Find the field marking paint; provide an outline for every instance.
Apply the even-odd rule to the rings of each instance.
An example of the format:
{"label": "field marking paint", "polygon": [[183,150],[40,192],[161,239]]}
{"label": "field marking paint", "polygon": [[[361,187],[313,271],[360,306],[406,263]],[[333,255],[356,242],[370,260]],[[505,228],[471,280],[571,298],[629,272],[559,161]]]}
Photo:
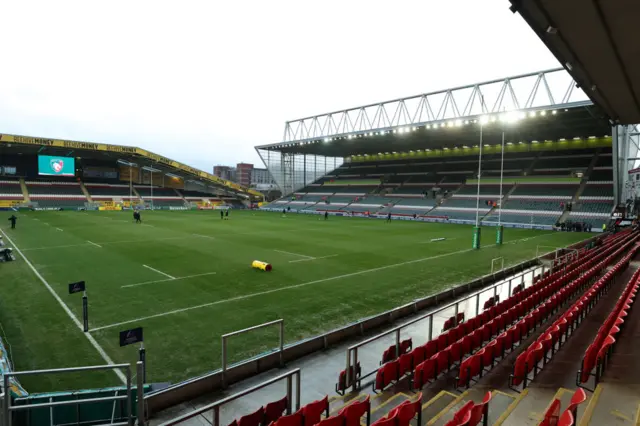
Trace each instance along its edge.
{"label": "field marking paint", "polygon": [[299,259],[295,260],[289,261],[289,263],[294,263],[310,261],[322,259],[330,258],[338,256],[338,254],[332,254],[334,255],[323,256],[319,257]]}
{"label": "field marking paint", "polygon": [[170,275],[158,270],[147,265],[142,265],[145,267],[153,271],[163,275],[169,278],[170,279],[175,280],[176,278]]}
{"label": "field marking paint", "polygon": [[273,251],[278,252],[284,254],[296,256],[308,259],[309,260],[315,259],[314,257],[300,254],[296,253],[289,252],[281,250],[274,249]]}
{"label": "field marking paint", "polygon": [[[7,240],[16,250],[25,261],[26,263],[60,305],[67,314],[76,325],[84,336],[85,336],[107,364],[113,365],[114,363],[98,342],[94,339],[92,335],[83,331],[83,326],[73,313],[60,297],[44,278],[36,269],[32,264],[6,233],[0,229],[0,230]],[[114,372],[122,382],[124,384],[126,384],[126,378],[120,370],[114,368]]]}
{"label": "field marking paint", "polygon": [[167,279],[152,281],[150,281],[138,283],[126,285],[121,286],[121,288],[127,288],[134,287],[151,284],[165,282],[181,280],[197,277],[212,275],[216,275],[216,272],[207,272],[209,273],[205,273],[192,275],[180,277],[176,277],[172,279]]}
{"label": "field marking paint", "polygon": [[193,234],[193,235],[201,238],[214,239],[215,239],[215,237],[206,235],[198,234]]}
{"label": "field marking paint", "polygon": [[68,248],[73,247],[80,247],[88,245],[88,243],[85,243],[81,244],[68,245],[54,246],[43,247],[27,248],[21,250],[23,251],[45,250],[50,249]]}
{"label": "field marking paint", "polygon": [[60,231],[64,231],[60,228],[56,228],[56,230]]}
{"label": "field marking paint", "polygon": [[[110,244],[135,243],[160,241],[191,238],[189,237],[168,237],[166,238],[150,239],[130,240],[110,241],[95,243],[103,245]],[[38,247],[22,249],[22,251],[44,250],[51,249],[65,248],[85,246],[90,243],[85,243],[81,244],[65,245],[58,246],[54,246]]]}
{"label": "field marking paint", "polygon": [[99,248],[102,248],[102,246],[98,244],[91,241],[87,240],[88,243],[95,246]]}
{"label": "field marking paint", "polygon": [[450,241],[457,240],[457,238],[447,238],[445,237],[444,239],[440,239],[436,238],[428,241],[423,241],[417,243],[419,244],[428,244],[437,242]]}
{"label": "field marking paint", "polygon": [[[307,282],[295,285],[272,289],[216,301],[174,310],[112,324],[91,329],[90,332],[106,329],[156,318],[208,307],[212,306],[236,301],[293,289],[335,280],[356,276],[388,269],[445,257],[475,251],[475,249],[471,248],[424,258],[416,259],[399,263],[387,265],[375,268],[336,276]],[[483,247],[485,248],[496,247],[493,245]],[[515,239],[512,243],[519,241]],[[553,234],[543,234],[547,236]]]}

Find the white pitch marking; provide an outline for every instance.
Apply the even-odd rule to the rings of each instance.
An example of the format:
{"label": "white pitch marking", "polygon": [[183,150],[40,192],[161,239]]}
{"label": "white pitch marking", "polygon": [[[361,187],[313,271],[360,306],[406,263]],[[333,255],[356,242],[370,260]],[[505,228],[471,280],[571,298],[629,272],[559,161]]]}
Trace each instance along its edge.
{"label": "white pitch marking", "polygon": [[[236,301],[278,292],[307,286],[320,283],[356,276],[388,269],[445,257],[474,251],[474,249],[466,249],[458,251],[446,253],[438,255],[379,267],[317,280],[295,285],[273,289],[216,301],[179,309],[174,310],[121,322],[99,327],[89,330],[91,332],[143,321],[150,319],[176,314],[193,310]],[[489,248],[495,246],[486,246],[483,248]],[[519,241],[515,239],[512,243]],[[543,234],[544,236],[553,234]]]}
{"label": "white pitch marking", "polygon": [[42,250],[51,249],[67,248],[74,247],[80,247],[85,246],[89,243],[84,243],[82,244],[67,245],[55,246],[40,247],[30,248],[26,248],[21,251],[24,251]]}
{"label": "white pitch marking", "polygon": [[[62,300],[40,273],[35,268],[27,258],[4,231],[0,230],[4,235],[8,242],[13,246],[40,281],[44,284],[47,289],[56,300],[71,319],[98,352],[105,362],[110,365],[115,364],[108,355],[95,339],[90,334],[83,331],[83,326],[69,308]],[[126,383],[126,379],[123,373],[119,369],[114,369],[113,371],[123,383]]]}
{"label": "white pitch marking", "polygon": [[102,246],[98,244],[91,241],[87,240],[88,243],[97,247],[102,248]]}
{"label": "white pitch marking", "polygon": [[147,265],[142,265],[145,267],[149,269],[165,276],[173,280],[177,279],[176,278],[170,275],[158,270]]}
{"label": "white pitch marking", "polygon": [[294,263],[310,261],[322,259],[330,258],[338,256],[338,254],[334,254],[332,255],[324,256],[312,258],[305,259],[301,259],[289,261],[289,263]]}
{"label": "white pitch marking", "polygon": [[62,231],[64,230],[60,228],[56,228],[56,230],[61,231]]}
{"label": "white pitch marking", "polygon": [[157,283],[173,281],[181,280],[191,278],[203,276],[214,275],[217,273],[215,272],[208,272],[210,273],[206,273],[186,276],[182,277],[178,277],[171,279],[167,279],[152,281],[150,281],[138,283],[126,285],[121,286],[121,288],[126,288],[139,286]]}
{"label": "white pitch marking", "polygon": [[296,253],[289,252],[281,250],[274,249],[273,251],[285,254],[301,257],[308,259],[315,259],[314,257],[300,254]]}
{"label": "white pitch marking", "polygon": [[198,234],[192,234],[195,236],[203,238],[211,239],[215,239],[215,237],[206,235]]}

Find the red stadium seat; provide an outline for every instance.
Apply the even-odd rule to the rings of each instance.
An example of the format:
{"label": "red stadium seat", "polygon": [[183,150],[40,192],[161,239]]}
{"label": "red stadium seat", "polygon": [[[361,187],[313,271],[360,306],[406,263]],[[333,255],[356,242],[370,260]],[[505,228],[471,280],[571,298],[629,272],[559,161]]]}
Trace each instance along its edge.
{"label": "red stadium seat", "polygon": [[280,400],[267,404],[264,408],[264,424],[269,424],[276,421],[283,415],[287,408],[288,404],[288,400],[286,396]]}
{"label": "red stadium seat", "polygon": [[471,416],[468,423],[468,426],[474,426],[478,425],[483,418],[488,420],[488,405],[492,398],[492,394],[489,390],[485,395],[482,402],[480,404],[476,404],[472,407],[471,412]]}
{"label": "red stadium seat", "polygon": [[558,399],[554,399],[547,409],[544,414],[544,418],[549,426],[556,426],[560,416],[561,401]]}
{"label": "red stadium seat", "polygon": [[587,398],[587,396],[585,392],[582,388],[578,388],[574,393],[571,399],[569,405],[566,410],[571,412],[574,419],[577,419],[577,407],[581,404],[585,402]]}
{"label": "red stadium seat", "polygon": [[338,414],[338,415],[327,418],[322,420],[318,423],[317,422],[317,426],[345,426],[346,418],[342,414]]}
{"label": "red stadium seat", "polygon": [[374,425],[377,426],[397,426],[396,424],[397,422],[397,418],[396,417],[392,417],[386,418],[388,417],[383,417],[378,420],[374,422],[372,426]]}
{"label": "red stadium seat", "polygon": [[340,410],[339,414],[345,416],[345,421],[344,426],[360,426],[360,420],[366,413],[368,417],[370,413],[370,396],[367,396],[364,401],[356,401],[348,405]]}
{"label": "red stadium seat", "polygon": [[425,346],[420,346],[415,348],[411,351],[412,361],[413,365],[416,366],[421,363],[426,359],[426,353]]}
{"label": "red stadium seat", "polygon": [[440,375],[443,372],[448,370],[450,366],[450,352],[448,348],[447,348],[435,354],[436,360],[436,376]]}
{"label": "red stadium seat", "polygon": [[[336,392],[340,394],[344,392],[347,388],[346,377],[346,369],[340,372],[339,375],[338,381],[336,384]],[[359,361],[355,367],[351,366],[351,377],[353,381],[359,378],[361,374],[361,369]]]}
{"label": "red stadium seat", "polygon": [[280,417],[277,421],[273,423],[273,426],[303,426],[303,416],[301,410],[295,413],[290,415]]}
{"label": "red stadium seat", "polygon": [[412,371],[413,369],[413,357],[411,353],[407,353],[400,356],[398,360],[398,373],[399,377],[403,376],[407,373]]}
{"label": "red stadium seat", "polygon": [[252,413],[241,417],[238,421],[238,426],[258,426],[262,424],[264,419],[264,410],[262,406],[259,409]]}
{"label": "red stadium seat", "polygon": [[438,350],[438,343],[436,340],[432,340],[423,345],[425,348],[425,359],[427,359],[436,354]]}
{"label": "red stadium seat", "polygon": [[319,424],[323,411],[328,418],[329,412],[329,405],[328,396],[325,396],[323,399],[312,402],[306,405],[302,409],[302,413],[304,417],[304,426],[311,426]]}
{"label": "red stadium seat", "polygon": [[573,426],[575,425],[574,418],[571,412],[569,411],[565,411],[561,416],[558,423],[558,426]]}

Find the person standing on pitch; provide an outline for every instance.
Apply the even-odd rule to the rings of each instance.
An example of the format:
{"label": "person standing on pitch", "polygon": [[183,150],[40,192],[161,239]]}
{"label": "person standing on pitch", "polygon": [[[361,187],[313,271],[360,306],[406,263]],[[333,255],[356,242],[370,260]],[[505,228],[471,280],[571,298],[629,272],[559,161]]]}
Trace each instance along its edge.
{"label": "person standing on pitch", "polygon": [[327,220],[328,220],[328,211],[325,211],[324,215],[324,219]]}
{"label": "person standing on pitch", "polygon": [[229,216],[229,209],[226,209],[225,214],[225,220],[228,220]]}
{"label": "person standing on pitch", "polygon": [[11,223],[11,229],[15,229],[16,227],[17,216],[13,215],[8,219]]}
{"label": "person standing on pitch", "polygon": [[387,217],[387,221],[385,222],[391,222],[391,212],[389,212]]}
{"label": "person standing on pitch", "polygon": [[225,219],[224,218],[224,212],[221,208],[220,212],[221,220]]}

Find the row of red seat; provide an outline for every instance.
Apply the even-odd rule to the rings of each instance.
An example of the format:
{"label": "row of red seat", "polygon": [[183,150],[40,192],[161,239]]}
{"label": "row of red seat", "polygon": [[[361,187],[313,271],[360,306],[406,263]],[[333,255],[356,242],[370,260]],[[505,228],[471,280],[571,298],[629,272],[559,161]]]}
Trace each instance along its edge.
{"label": "row of red seat", "polygon": [[[466,322],[460,323],[424,345],[415,348],[410,352],[403,351],[411,346],[401,344],[401,350],[398,358],[393,357],[396,353],[396,345],[391,345],[383,354],[383,364],[376,372],[376,378],[373,384],[374,392],[382,390],[391,384],[410,374],[421,362],[429,362],[421,371],[424,375],[418,375],[416,380],[416,371],[413,372],[414,383],[417,389],[421,388],[424,384],[435,378],[441,373],[450,369],[451,365],[460,362],[462,356],[470,352],[460,352],[460,357],[455,346],[452,360],[447,353],[437,357],[436,354],[455,342],[472,333],[478,328],[489,322],[529,296],[550,283],[564,276],[566,282],[578,275],[585,261],[598,256],[598,251],[581,249],[581,257],[552,274],[546,274],[541,278],[536,280],[534,285],[522,291]],[[342,394],[348,385],[346,381],[346,370],[341,370],[335,392]],[[620,233],[613,236],[608,236],[603,241],[603,249],[609,247],[625,237],[625,233]],[[352,368],[351,377],[359,383],[362,377],[359,364]],[[450,325],[455,324],[454,317],[448,320]],[[505,328],[499,327],[496,331],[501,331]],[[460,342],[465,349],[467,344]],[[457,320],[464,318],[459,314]],[[478,349],[474,345],[471,350]],[[491,338],[490,334],[487,339]]]}
{"label": "row of red seat", "polygon": [[[540,279],[536,283],[485,312],[458,326],[464,331],[456,335],[453,328],[448,334],[439,336],[434,345],[432,341],[424,345],[425,360],[416,365],[420,358],[420,347],[413,349],[413,362],[416,366],[413,374],[414,388],[419,389],[462,360],[463,356],[474,352],[494,336],[500,337],[491,347],[491,352],[485,351],[464,361],[468,370],[461,368],[461,374],[457,381],[460,386],[468,386],[471,378],[482,373],[483,366],[490,360],[491,365],[498,355],[502,356],[505,350],[510,349],[528,333],[532,326],[536,325],[541,321],[541,316],[534,317],[534,321],[527,320],[524,327],[518,327],[505,334],[498,336],[514,322],[523,317],[546,297],[548,297],[561,286],[578,276],[585,263],[592,262],[597,253],[593,252],[570,264],[567,268]],[[445,340],[440,345],[439,339]]]}
{"label": "row of red seat", "polygon": [[[569,337],[568,330],[573,331],[599,299],[601,295],[611,283],[614,277],[619,274],[628,266],[630,256],[626,256],[614,266],[614,267],[592,285],[581,298],[577,301],[559,318],[533,343],[516,358],[509,382],[509,386],[513,389],[522,384],[522,389],[526,388],[528,383],[532,379],[528,376],[533,373],[533,379],[538,373],[554,355],[556,346],[562,345],[562,336]],[[561,289],[546,302],[549,306],[556,306],[560,302],[566,301],[597,276],[604,269],[627,250],[635,242],[635,237],[627,241],[623,240],[620,247],[614,246],[602,252],[608,256],[594,265],[590,265],[586,273],[574,281],[568,286]],[[542,367],[538,366],[542,361]]]}
{"label": "row of red seat", "polygon": [[407,400],[395,407],[385,416],[374,422],[372,426],[410,426],[413,419],[416,418],[416,425],[422,425],[422,409],[421,405],[422,399],[422,393],[418,393],[416,397],[412,400]]}
{"label": "row of red seat", "polygon": [[[590,376],[595,376],[595,386],[599,383],[602,374],[605,366],[605,362],[613,347],[616,341],[615,337],[620,331],[623,325],[629,310],[633,304],[640,285],[640,270],[637,270],[625,287],[612,311],[602,325],[592,343],[585,352],[582,362],[582,366],[577,375],[577,385],[581,386],[589,381]],[[628,256],[629,261],[638,250],[637,245]],[[595,367],[596,371],[595,374],[591,374]]]}
{"label": "row of red seat", "polygon": [[473,401],[469,401],[454,414],[453,419],[446,423],[445,426],[476,426],[482,421],[484,426],[488,426],[488,417],[489,403],[492,398],[491,392],[487,392],[484,397],[482,402],[476,405]]}
{"label": "row of red seat", "polygon": [[566,410],[561,415],[561,401],[558,399],[554,399],[545,413],[542,421],[538,426],[572,426],[576,424],[577,420],[577,409],[579,405],[586,401],[587,397],[583,389],[577,389],[574,393]]}
{"label": "row of red seat", "polygon": [[284,415],[285,411],[290,408],[287,396],[277,401],[272,402],[250,414],[240,417],[240,419],[234,421],[228,426],[266,426],[270,425],[279,426],[312,426],[318,424],[321,420],[322,413],[324,412],[327,418],[329,414],[329,406],[328,395],[322,399],[309,403],[293,414],[289,415]]}
{"label": "row of red seat", "polygon": [[317,426],[360,426],[362,417],[366,416],[366,425],[370,426],[371,405],[369,396],[368,395],[364,401],[354,401],[344,407],[335,415],[324,419],[317,423]]}
{"label": "row of red seat", "polygon": [[[456,387],[469,387],[475,377],[481,377],[485,371],[491,369],[499,359],[503,359],[506,352],[513,350],[514,346],[522,341],[560,307],[567,300],[569,293],[567,288],[563,288],[567,283],[572,282],[569,286],[573,292],[585,286],[590,277],[584,276],[575,280],[583,269],[592,265],[603,256],[614,250],[615,245],[598,254],[592,253],[584,256],[579,261],[569,266],[570,271],[550,284],[540,289],[519,304],[520,312],[514,319],[518,322],[499,335],[484,347],[467,358],[461,364],[459,374],[456,381]],[[565,326],[561,331],[559,338],[568,332]],[[534,309],[543,299],[545,301],[538,308]],[[508,320],[513,318],[513,315],[507,318],[507,323],[512,324]]]}

